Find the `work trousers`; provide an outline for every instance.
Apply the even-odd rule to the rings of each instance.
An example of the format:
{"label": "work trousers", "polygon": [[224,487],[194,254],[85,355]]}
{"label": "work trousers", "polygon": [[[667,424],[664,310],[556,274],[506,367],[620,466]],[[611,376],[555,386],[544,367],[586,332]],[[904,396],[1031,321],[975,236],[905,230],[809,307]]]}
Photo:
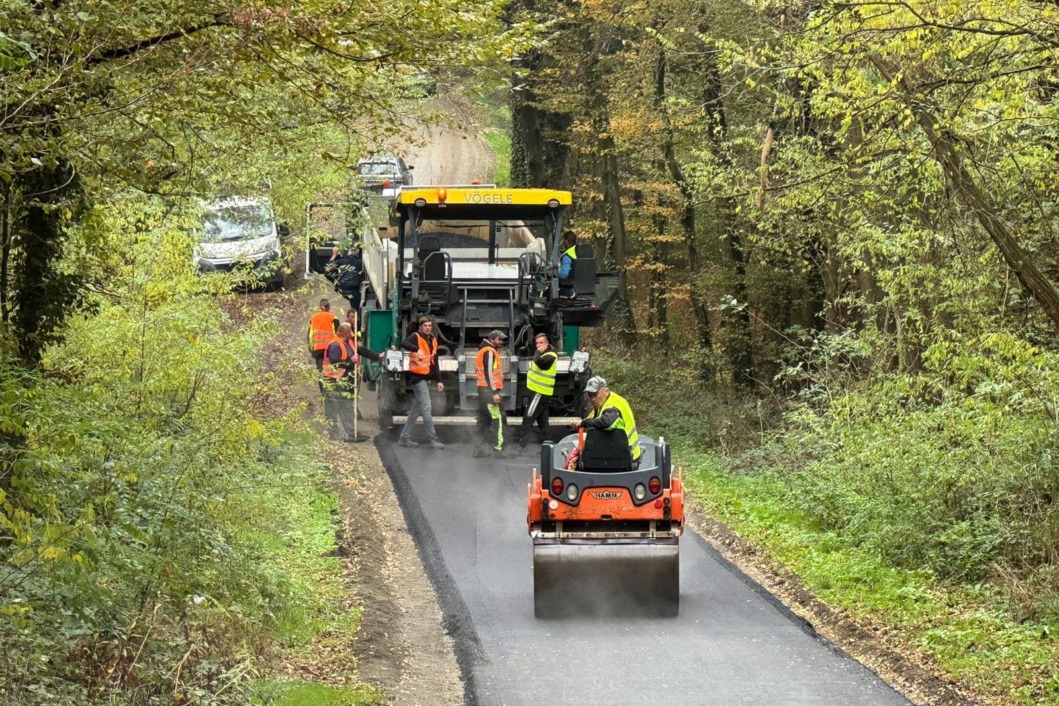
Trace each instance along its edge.
{"label": "work trousers", "polygon": [[438,441],[438,436],[432,419],[432,409],[428,381],[424,379],[416,382],[412,385],[414,396],[413,402],[400,436],[404,439],[410,438],[417,418],[421,416],[423,420],[423,425],[429,441]]}
{"label": "work trousers", "polygon": [[356,311],[358,316],[358,323],[360,319],[361,295],[361,288],[359,285],[355,288],[351,289],[345,288],[339,289],[339,293],[348,300],[350,306],[350,310]]}
{"label": "work trousers", "polygon": [[547,438],[549,422],[549,409],[551,396],[535,393],[531,399],[522,421],[522,437],[525,441],[535,424],[542,441]]}
{"label": "work trousers", "polygon": [[483,444],[491,447],[495,451],[502,451],[504,447],[505,437],[506,418],[500,405],[493,402],[493,391],[485,387],[478,387],[479,403],[477,421],[477,427]]}
{"label": "work trousers", "polygon": [[356,409],[352,394],[340,392],[341,388],[324,385],[324,408],[328,423],[330,436],[332,439],[355,438]]}

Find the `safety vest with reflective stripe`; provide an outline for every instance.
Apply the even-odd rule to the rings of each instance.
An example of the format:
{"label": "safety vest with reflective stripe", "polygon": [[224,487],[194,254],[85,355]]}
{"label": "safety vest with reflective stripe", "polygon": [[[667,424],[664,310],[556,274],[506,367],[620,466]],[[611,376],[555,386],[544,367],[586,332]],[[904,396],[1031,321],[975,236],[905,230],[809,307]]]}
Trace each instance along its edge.
{"label": "safety vest with reflective stripe", "polygon": [[638,442],[638,434],[633,414],[629,403],[623,398],[612,391],[599,410],[594,410],[589,414],[589,418],[595,418],[601,416],[604,411],[609,408],[617,409],[619,413],[618,418],[607,430],[623,429],[627,435],[631,456],[634,461],[640,459],[641,451]]}
{"label": "safety vest with reflective stripe", "polygon": [[556,377],[557,360],[558,356],[556,352],[552,351],[546,351],[541,356],[542,359],[549,357],[554,361],[549,369],[543,371],[534,360],[529,367],[527,377],[527,388],[533,392],[548,396],[552,396],[554,392]]}
{"label": "safety vest with reflective stripe", "polygon": [[432,363],[437,351],[437,338],[432,338],[428,343],[427,339],[417,332],[415,334],[418,340],[419,351],[410,353],[409,368],[409,372],[420,375],[429,375]]}
{"label": "safety vest with reflective stripe", "polygon": [[564,256],[568,256],[573,260],[577,260],[576,248],[576,244],[568,249],[563,253]]}
{"label": "safety vest with reflective stripe", "polygon": [[[495,390],[502,390],[504,383],[504,376],[500,361],[500,356],[497,350],[491,346],[487,345],[480,348],[476,358],[476,365],[477,387],[482,388],[490,387]],[[488,380],[485,369],[485,357],[487,353],[493,353],[493,366]]]}
{"label": "safety vest with reflective stripe", "polygon": [[328,347],[333,343],[338,343],[341,353],[341,358],[338,363],[334,363],[330,360],[325,347],[325,356],[322,371],[324,376],[334,381],[338,381],[346,375],[348,371],[348,365],[347,361],[351,360],[355,354],[355,348],[352,339],[348,342],[343,342],[339,337],[333,337],[328,343]]}
{"label": "safety vest with reflective stripe", "polygon": [[309,335],[310,342],[313,351],[325,350],[335,334],[335,323],[338,317],[330,311],[319,311],[311,317]]}

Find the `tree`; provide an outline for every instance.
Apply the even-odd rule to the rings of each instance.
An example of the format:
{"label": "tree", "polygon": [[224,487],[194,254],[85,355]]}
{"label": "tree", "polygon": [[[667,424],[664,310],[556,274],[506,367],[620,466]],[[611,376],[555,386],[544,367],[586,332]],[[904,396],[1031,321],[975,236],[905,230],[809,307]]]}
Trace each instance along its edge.
{"label": "tree", "polygon": [[[497,61],[509,37],[493,32],[501,3],[486,2],[467,7],[445,0],[401,1],[375,6],[319,0],[276,9],[242,1],[226,8],[207,1],[122,3],[81,1],[69,2],[7,3],[0,9],[0,105],[0,181],[4,182],[0,312],[26,365],[35,366],[43,346],[55,338],[65,314],[94,274],[63,263],[63,244],[93,201],[125,188],[174,196],[208,192],[220,181],[239,182],[230,160],[255,153],[285,154],[298,147],[290,141],[315,126],[334,125],[344,134],[345,147],[322,158],[353,159],[379,136],[399,125],[401,79],[409,65],[451,65]],[[320,154],[305,154],[304,159],[322,159]]]}

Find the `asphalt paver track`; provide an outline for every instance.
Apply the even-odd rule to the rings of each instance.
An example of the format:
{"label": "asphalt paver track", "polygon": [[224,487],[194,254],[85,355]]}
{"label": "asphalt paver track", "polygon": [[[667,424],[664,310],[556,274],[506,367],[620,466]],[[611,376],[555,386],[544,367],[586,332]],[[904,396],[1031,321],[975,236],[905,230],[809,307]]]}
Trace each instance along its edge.
{"label": "asphalt paver track", "polygon": [[695,704],[785,704],[828,705],[909,703],[874,674],[815,635],[811,628],[720,556],[691,531],[680,540],[681,603],[679,617],[666,619],[614,615],[538,621],[533,614],[532,546],[525,525],[526,488],[536,456],[534,448],[507,459],[472,459],[470,444],[457,442],[440,451],[395,447],[393,437],[380,435],[376,442],[438,595],[466,682],[466,701],[474,706],[560,704],[602,705]]}

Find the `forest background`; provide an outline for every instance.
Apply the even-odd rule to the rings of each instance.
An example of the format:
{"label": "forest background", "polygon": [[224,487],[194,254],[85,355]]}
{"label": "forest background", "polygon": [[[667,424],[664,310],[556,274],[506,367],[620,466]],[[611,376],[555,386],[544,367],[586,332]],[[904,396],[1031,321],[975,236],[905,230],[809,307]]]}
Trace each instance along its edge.
{"label": "forest background", "polygon": [[195,194],[272,180],[277,211],[290,222],[319,191],[343,186],[350,163],[397,122],[400,78],[420,65],[509,87],[511,184],[574,189],[577,232],[625,276],[601,369],[654,430],[675,441],[701,503],[800,576],[812,591],[895,642],[929,656],[939,671],[986,702],[1059,702],[1059,472],[1056,467],[1059,415],[1059,241],[1055,233],[1059,4],[1032,0],[869,2],[514,1],[503,3],[397,2],[368,9],[322,0],[296,5],[195,2],[9,2],[0,3],[0,313],[5,360],[0,383],[0,667],[4,697],[13,702],[175,699],[244,703],[270,649],[313,630],[305,592],[317,579],[278,570],[274,552],[320,539],[318,523],[276,544],[265,526],[283,503],[260,480],[282,474],[314,498],[323,472],[307,453],[300,421],[270,418],[246,383],[248,360],[267,330],[235,330],[190,268],[187,204]]}

